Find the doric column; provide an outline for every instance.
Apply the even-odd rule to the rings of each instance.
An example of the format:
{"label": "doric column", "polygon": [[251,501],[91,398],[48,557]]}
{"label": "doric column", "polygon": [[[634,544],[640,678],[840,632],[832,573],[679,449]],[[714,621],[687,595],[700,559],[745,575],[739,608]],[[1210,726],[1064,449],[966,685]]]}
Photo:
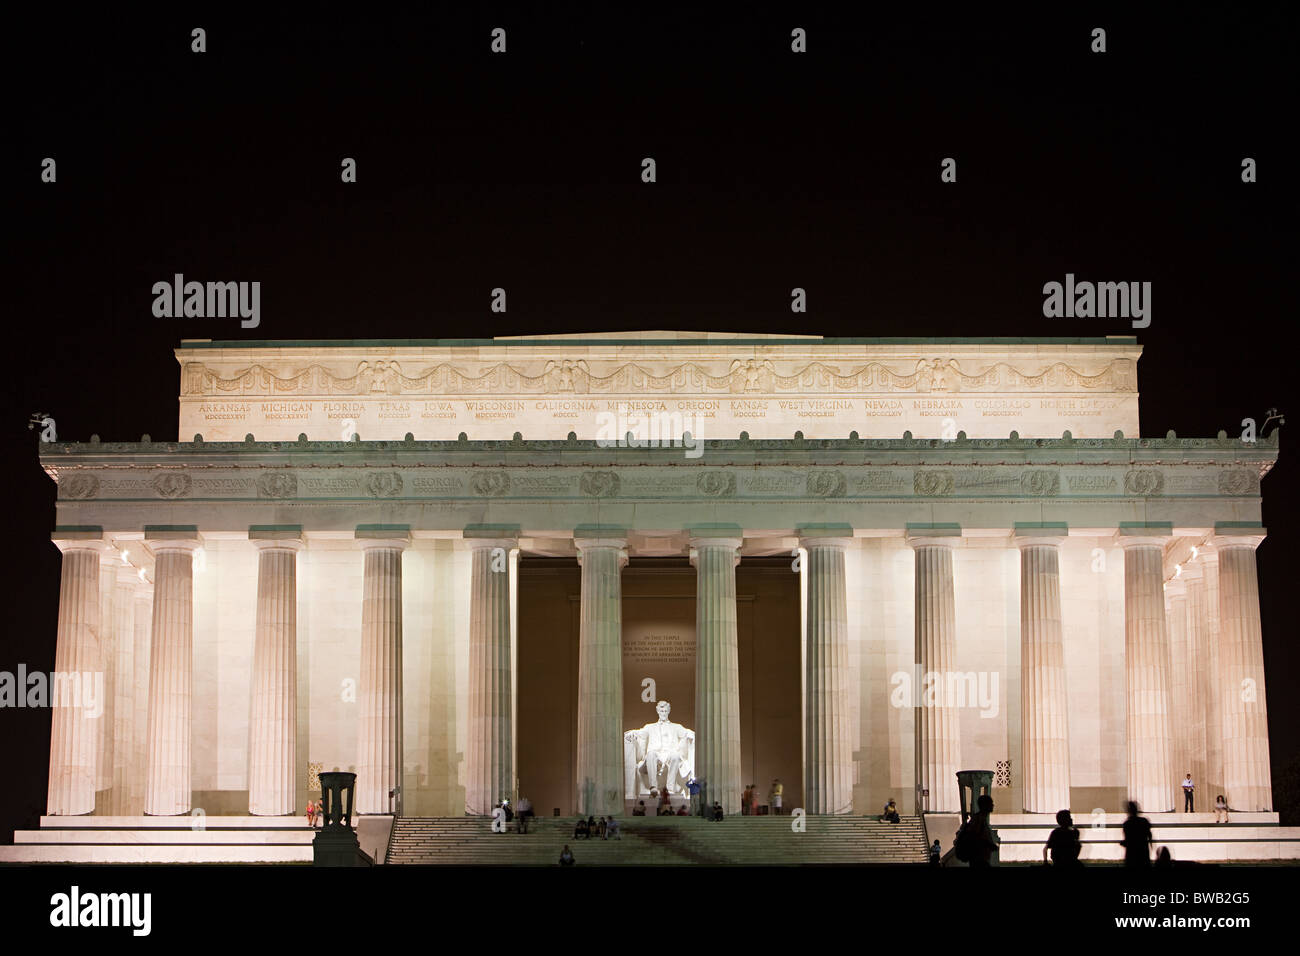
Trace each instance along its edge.
{"label": "doric column", "polygon": [[579,811],[588,816],[622,815],[624,808],[621,613],[621,570],[628,561],[625,536],[609,530],[582,532],[575,536],[581,570],[581,591],[576,789]]}
{"label": "doric column", "polygon": [[916,740],[918,756],[921,809],[925,812],[940,813],[958,812],[960,808],[956,774],[960,768],[959,710],[948,692],[956,672],[956,625],[952,549],[960,543],[960,530],[954,526],[941,529],[909,530],[907,541],[915,550],[915,660],[921,679],[921,700],[917,701]]}
{"label": "doric column", "polygon": [[248,534],[258,552],[258,578],[256,598],[256,625],[251,676],[249,750],[249,812],[253,815],[287,815],[296,812],[295,766],[297,701],[296,582],[297,553],[303,546],[300,529],[253,529]]}
{"label": "doric column", "polygon": [[1205,653],[1208,664],[1204,680],[1207,689],[1206,704],[1206,775],[1212,793],[1206,792],[1212,799],[1220,793],[1226,794],[1224,768],[1224,702],[1224,687],[1220,636],[1219,573],[1219,553],[1211,547],[1202,552],[1204,563],[1204,606],[1201,621]]}
{"label": "doric column", "polygon": [[1271,777],[1257,570],[1255,551],[1265,536],[1261,527],[1257,531],[1235,530],[1217,533],[1214,540],[1219,559],[1220,650],[1222,677],[1223,758],[1225,795],[1231,808],[1248,812],[1272,810]]}
{"label": "doric column", "polygon": [[115,659],[113,723],[112,736],[114,740],[111,785],[110,812],[115,815],[130,815],[136,812],[131,803],[132,780],[135,769],[132,764],[136,745],[134,719],[135,693],[135,617],[137,610],[136,593],[141,583],[136,569],[117,555],[114,561],[114,625]]}
{"label": "doric column", "polygon": [[360,678],[357,700],[359,711],[356,801],[358,814],[387,814],[392,812],[389,792],[402,784],[402,556],[411,539],[407,527],[366,527],[357,529],[356,538],[364,553]]}
{"label": "doric column", "polygon": [[696,616],[696,776],[704,780],[706,800],[720,802],[726,814],[739,813],[741,786],[739,681],[735,572],[742,540],[738,527],[727,536],[699,533],[691,537],[690,561],[697,571]]}
{"label": "doric column", "polygon": [[148,768],[148,724],[153,595],[152,583],[136,571],[137,583],[132,593],[134,607],[133,695],[131,740],[132,744],[129,778],[129,798],[126,815],[143,815]]}
{"label": "doric column", "polygon": [[493,806],[510,796],[513,788],[513,682],[511,670],[511,650],[510,551],[517,546],[517,537],[500,529],[467,529],[465,533],[471,550],[471,582],[468,744],[466,797],[467,813],[490,816]]}
{"label": "doric column", "polygon": [[1122,531],[1119,537],[1125,553],[1125,635],[1128,795],[1147,812],[1168,812],[1175,808],[1169,696],[1169,650],[1163,588],[1164,567],[1163,552],[1167,535]]}
{"label": "doric column", "polygon": [[101,802],[101,812],[113,812],[110,790],[113,784],[116,679],[117,673],[116,615],[117,597],[116,590],[117,570],[121,563],[120,552],[109,546],[101,552],[99,598],[100,602],[99,653],[98,671],[102,676],[102,692],[96,706],[99,711],[96,721],[98,726],[96,756],[96,791],[105,793]]}
{"label": "doric column", "polygon": [[1191,769],[1196,786],[1198,806],[1211,807],[1217,793],[1209,769],[1209,729],[1210,697],[1212,683],[1208,648],[1209,628],[1206,613],[1206,572],[1205,549],[1200,547],[1198,555],[1185,565],[1181,578],[1185,582],[1188,671],[1188,766],[1183,770]]}
{"label": "doric column", "polygon": [[[1165,584],[1166,624],[1170,650],[1170,679],[1171,760],[1176,782],[1181,781],[1192,768],[1191,756],[1192,752],[1191,741],[1193,702],[1191,692],[1189,658],[1189,632],[1187,624],[1187,583],[1181,572],[1177,571]],[[1183,804],[1182,789],[1176,789],[1177,810],[1181,811]],[[1192,777],[1197,786],[1203,786],[1204,782]]]}
{"label": "doric column", "polygon": [[1064,663],[1059,564],[1059,549],[1067,531],[1063,526],[1054,534],[1050,529],[1025,527],[1016,529],[1015,542],[1020,551],[1021,698],[1023,806],[1028,813],[1053,813],[1070,807],[1070,786],[1066,678]]}
{"label": "doric column", "polygon": [[852,812],[852,731],[848,710],[848,641],[845,551],[852,543],[852,527],[800,528],[800,541],[807,554],[806,570],[807,596],[805,635],[805,809],[810,814],[843,814]]}
{"label": "doric column", "polygon": [[89,707],[83,706],[82,693],[89,681],[92,690],[99,663],[98,637],[100,610],[100,553],[103,548],[100,530],[55,531],[54,542],[62,552],[62,558],[55,669],[49,688],[52,717],[47,803],[48,815],[90,814],[95,808],[95,762],[98,743],[98,725]]}
{"label": "doric column", "polygon": [[146,528],[145,539],[155,558],[155,594],[152,612],[148,728],[148,762],[144,811],[151,815],[181,815],[191,810],[191,742],[193,643],[193,551],[199,547],[197,530],[155,530]]}

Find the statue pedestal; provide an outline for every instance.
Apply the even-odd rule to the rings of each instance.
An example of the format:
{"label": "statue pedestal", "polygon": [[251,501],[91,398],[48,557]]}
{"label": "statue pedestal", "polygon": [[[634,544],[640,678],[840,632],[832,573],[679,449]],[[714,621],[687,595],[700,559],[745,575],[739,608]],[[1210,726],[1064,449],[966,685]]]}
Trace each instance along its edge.
{"label": "statue pedestal", "polygon": [[313,865],[353,867],[373,865],[373,860],[360,849],[358,837],[351,827],[351,817],[354,805],[356,774],[348,772],[326,772],[319,775],[322,787],[323,807],[325,822],[323,828],[313,839]]}
{"label": "statue pedestal", "polygon": [[341,829],[334,830],[321,830],[312,841],[314,866],[345,867],[372,866],[374,862],[369,855],[361,851],[356,834],[351,829]]}

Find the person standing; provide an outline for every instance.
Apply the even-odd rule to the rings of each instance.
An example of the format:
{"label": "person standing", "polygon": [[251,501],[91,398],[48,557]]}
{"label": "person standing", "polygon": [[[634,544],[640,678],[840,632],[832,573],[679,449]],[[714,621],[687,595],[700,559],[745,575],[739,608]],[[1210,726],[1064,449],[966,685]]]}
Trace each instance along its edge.
{"label": "person standing", "polygon": [[1125,865],[1133,867],[1147,867],[1151,866],[1150,851],[1153,840],[1152,830],[1150,822],[1140,815],[1140,806],[1135,802],[1129,801],[1126,807],[1128,816],[1122,827],[1124,835],[1121,845],[1125,848]]}
{"label": "person standing", "polygon": [[306,809],[306,815],[309,828],[314,828],[316,812],[314,801],[309,800]]}
{"label": "person standing", "polygon": [[1078,830],[1073,824],[1072,816],[1068,810],[1061,810],[1056,814],[1057,826],[1050,834],[1043,851],[1045,863],[1050,851],[1051,863],[1058,868],[1073,868],[1080,865],[1081,837]]}
{"label": "person standing", "polygon": [[1194,812],[1194,784],[1190,770],[1188,771],[1182,783],[1182,787],[1184,794],[1184,812]]}
{"label": "person standing", "polygon": [[742,815],[749,815],[750,800],[752,795],[752,785],[747,785],[742,795],[742,804],[741,809]]}
{"label": "person standing", "polygon": [[991,817],[994,807],[993,800],[989,794],[981,794],[977,801],[977,811],[972,815],[963,829],[970,828],[967,836],[968,856],[967,862],[971,868],[989,868],[992,864],[992,856],[997,849],[999,842],[991,826]]}
{"label": "person standing", "polygon": [[942,850],[941,845],[939,840],[935,839],[929,850],[929,865],[936,867],[941,866]]}
{"label": "person standing", "polygon": [[772,807],[774,815],[780,815],[782,809],[783,793],[783,786],[779,778],[774,778],[771,788],[769,796],[770,803]]}
{"label": "person standing", "polygon": [[750,805],[749,812],[751,816],[758,816],[758,802],[757,789],[755,784],[749,784],[750,794]]}

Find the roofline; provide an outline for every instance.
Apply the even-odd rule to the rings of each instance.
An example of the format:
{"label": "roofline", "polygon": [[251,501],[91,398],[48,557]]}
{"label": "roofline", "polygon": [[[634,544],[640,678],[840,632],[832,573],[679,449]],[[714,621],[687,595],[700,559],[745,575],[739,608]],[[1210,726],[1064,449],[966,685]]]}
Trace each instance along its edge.
{"label": "roofline", "polygon": [[498,347],[525,348],[533,346],[558,347],[588,346],[723,347],[795,346],[809,348],[828,346],[879,345],[1017,345],[1048,346],[1086,345],[1137,346],[1137,336],[1115,335],[1092,337],[865,337],[819,338],[810,337],[734,339],[665,339],[585,338],[431,339],[288,340],[217,340],[183,339],[176,351],[211,349],[365,348],[435,347],[439,348]]}

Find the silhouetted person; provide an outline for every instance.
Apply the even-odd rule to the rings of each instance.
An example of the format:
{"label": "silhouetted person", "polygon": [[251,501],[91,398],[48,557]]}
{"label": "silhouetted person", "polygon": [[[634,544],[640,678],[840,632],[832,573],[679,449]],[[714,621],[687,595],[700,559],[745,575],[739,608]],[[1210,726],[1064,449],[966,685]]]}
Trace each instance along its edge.
{"label": "silhouetted person", "polygon": [[1123,825],[1124,838],[1120,843],[1125,849],[1125,866],[1149,867],[1151,863],[1150,856],[1150,847],[1153,841],[1150,822],[1140,815],[1138,803],[1130,801],[1126,806],[1128,816]]}
{"label": "silhouetted person", "polygon": [[1159,869],[1167,869],[1172,868],[1172,858],[1168,846],[1162,846],[1158,852],[1155,867]]}
{"label": "silhouetted person", "polygon": [[972,868],[987,868],[991,866],[991,857],[998,844],[991,826],[990,817],[995,805],[989,794],[981,794],[977,800],[978,811],[972,815],[966,826],[971,828],[967,838],[969,847],[968,862]]}
{"label": "silhouetted person", "polygon": [[1057,827],[1052,831],[1044,848],[1044,856],[1045,862],[1050,852],[1051,861],[1054,866],[1068,868],[1080,866],[1081,838],[1079,831],[1074,826],[1069,810],[1060,810],[1056,815]]}

